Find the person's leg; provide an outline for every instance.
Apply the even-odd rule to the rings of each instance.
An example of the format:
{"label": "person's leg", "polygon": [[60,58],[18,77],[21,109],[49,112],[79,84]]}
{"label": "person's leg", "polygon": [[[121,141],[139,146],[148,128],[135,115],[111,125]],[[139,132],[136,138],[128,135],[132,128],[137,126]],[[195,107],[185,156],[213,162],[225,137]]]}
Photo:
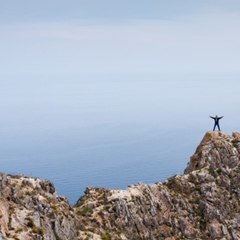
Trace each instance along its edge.
{"label": "person's leg", "polygon": [[214,125],[213,131],[215,131],[216,123]]}
{"label": "person's leg", "polygon": [[219,124],[217,124],[218,128],[219,132],[220,131],[220,127]]}

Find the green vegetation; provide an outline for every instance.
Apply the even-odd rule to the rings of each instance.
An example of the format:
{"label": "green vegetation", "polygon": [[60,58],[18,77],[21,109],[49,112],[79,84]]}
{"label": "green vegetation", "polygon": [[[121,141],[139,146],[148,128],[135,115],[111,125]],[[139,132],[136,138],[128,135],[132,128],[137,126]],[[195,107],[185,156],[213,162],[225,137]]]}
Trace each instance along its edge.
{"label": "green vegetation", "polygon": [[209,172],[212,176],[216,177],[216,174],[213,168],[211,167],[210,166],[208,170]]}
{"label": "green vegetation", "polygon": [[33,220],[29,217],[27,217],[26,220],[28,221],[26,225],[28,226],[26,227],[33,228],[35,226]]}
{"label": "green vegetation", "polygon": [[195,188],[195,190],[200,192],[201,190],[201,186],[200,185],[196,185]]}
{"label": "green vegetation", "polygon": [[195,176],[193,174],[189,174],[189,176],[188,181],[192,183],[194,183],[196,180]]}
{"label": "green vegetation", "polygon": [[13,235],[13,239],[17,240],[21,240],[17,237],[19,236],[15,234]]}
{"label": "green vegetation", "polygon": [[101,237],[102,240],[110,240],[112,239],[108,236],[110,235],[105,234],[104,233]]}
{"label": "green vegetation", "polygon": [[53,210],[57,212],[58,210],[58,206],[55,204],[54,204],[51,206]]}
{"label": "green vegetation", "polygon": [[87,206],[84,206],[76,212],[78,213],[76,214],[84,216],[88,216],[92,213],[92,209]]}
{"label": "green vegetation", "polygon": [[196,215],[201,216],[203,215],[203,213],[202,209],[198,208],[197,207],[194,211]]}
{"label": "green vegetation", "polygon": [[24,230],[22,228],[18,228],[15,232],[16,233],[22,232]]}
{"label": "green vegetation", "polygon": [[32,232],[33,233],[43,236],[43,230],[39,228],[35,227],[33,227]]}

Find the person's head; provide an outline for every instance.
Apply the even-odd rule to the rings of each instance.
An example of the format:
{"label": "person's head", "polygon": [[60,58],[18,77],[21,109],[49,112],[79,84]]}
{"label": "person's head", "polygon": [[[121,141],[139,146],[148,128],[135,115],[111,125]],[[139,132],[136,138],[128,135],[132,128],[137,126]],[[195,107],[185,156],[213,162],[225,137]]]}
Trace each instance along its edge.
{"label": "person's head", "polygon": [[218,117],[216,114],[216,119]]}

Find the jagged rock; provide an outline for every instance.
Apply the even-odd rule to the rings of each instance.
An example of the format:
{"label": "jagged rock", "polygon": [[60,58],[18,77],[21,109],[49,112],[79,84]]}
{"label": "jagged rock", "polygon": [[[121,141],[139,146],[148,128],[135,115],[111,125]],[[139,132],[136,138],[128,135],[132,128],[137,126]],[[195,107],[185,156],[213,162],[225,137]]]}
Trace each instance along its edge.
{"label": "jagged rock", "polygon": [[28,178],[21,175],[13,176],[4,174],[0,174],[0,179],[2,180],[0,183],[0,222],[1,226],[0,233],[0,239],[24,239],[28,240],[37,239],[37,240],[50,239],[55,240],[60,239],[64,240],[69,239],[77,239],[78,224],[74,217],[72,209],[66,198],[60,198],[56,195],[54,185],[49,181],[43,181],[37,178]]}
{"label": "jagged rock", "polygon": [[240,216],[239,212],[240,186],[240,134],[235,132],[230,136],[222,132],[207,132],[192,157],[183,175],[177,175],[168,179],[164,183],[146,184],[142,183],[131,185],[125,190],[115,189],[111,190],[102,188],[86,188],[85,195],[80,198],[75,206],[71,207],[66,198],[57,195],[53,184],[49,181],[44,181],[37,178],[28,178],[22,175],[13,176],[0,173],[0,239],[51,240],[63,239],[65,240],[86,239],[99,240],[103,239],[122,240],[157,240],[162,239],[169,240],[190,239],[197,240],[204,239],[235,240],[240,239]]}
{"label": "jagged rock", "polygon": [[[238,223],[240,217],[239,210],[240,176],[240,163],[239,159],[240,149],[240,133],[234,133],[232,137],[222,132],[207,132],[190,161],[182,176],[177,175],[169,179],[162,183],[158,183],[147,185],[142,183],[130,186],[125,190],[120,190],[116,189],[112,190],[93,188],[87,190],[85,196],[80,199],[75,207],[75,211],[79,213],[82,221],[86,222],[87,226],[80,226],[81,230],[90,232],[94,228],[94,233],[100,236],[106,235],[114,239],[157,239],[240,239],[240,229]],[[81,214],[83,212],[87,212],[87,214]]]}

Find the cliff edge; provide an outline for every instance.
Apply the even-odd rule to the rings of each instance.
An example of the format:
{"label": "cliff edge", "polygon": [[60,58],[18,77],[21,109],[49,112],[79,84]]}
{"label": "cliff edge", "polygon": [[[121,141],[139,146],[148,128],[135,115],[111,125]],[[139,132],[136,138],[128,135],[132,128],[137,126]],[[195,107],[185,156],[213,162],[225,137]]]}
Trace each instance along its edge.
{"label": "cliff edge", "polygon": [[120,240],[161,239],[171,240],[184,239],[231,239],[235,240],[240,239],[240,216],[239,212],[240,186],[240,133],[235,133],[231,136],[221,132],[207,132],[191,158],[183,175],[177,175],[168,179],[162,183],[147,184],[141,183],[129,186],[126,190],[97,188],[87,188],[84,195],[78,201],[74,208],[70,206],[66,198],[58,196],[51,182],[38,179],[28,178],[21,175],[13,176],[1,174],[0,179],[0,239],[70,239]]}

